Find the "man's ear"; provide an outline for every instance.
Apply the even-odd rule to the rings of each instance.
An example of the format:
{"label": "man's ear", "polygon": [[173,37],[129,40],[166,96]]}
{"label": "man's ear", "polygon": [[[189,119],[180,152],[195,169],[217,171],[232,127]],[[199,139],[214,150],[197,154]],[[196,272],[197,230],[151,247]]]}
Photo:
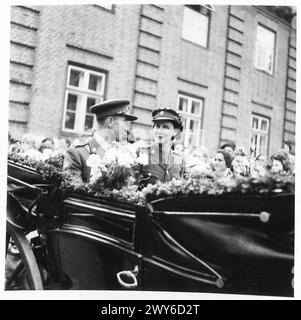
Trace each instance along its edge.
{"label": "man's ear", "polygon": [[106,119],[107,125],[110,129],[113,125],[114,120],[113,117],[109,116],[111,117],[109,117]]}

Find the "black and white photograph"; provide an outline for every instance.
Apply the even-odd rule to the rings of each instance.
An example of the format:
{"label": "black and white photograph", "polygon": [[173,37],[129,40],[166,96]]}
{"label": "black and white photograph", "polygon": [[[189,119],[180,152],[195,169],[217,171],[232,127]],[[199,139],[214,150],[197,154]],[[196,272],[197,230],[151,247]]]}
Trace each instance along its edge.
{"label": "black and white photograph", "polygon": [[20,1],[9,6],[9,34],[3,44],[9,46],[9,55],[4,63],[8,70],[8,78],[3,81],[9,92],[2,104],[8,111],[2,115],[7,126],[2,134],[4,166],[3,201],[3,270],[2,287],[5,294],[39,292],[89,293],[101,291],[121,294],[127,298],[151,292],[156,299],[162,294],[190,294],[200,300],[204,294],[223,297],[292,298],[296,296],[294,283],[296,242],[295,235],[295,176],[297,141],[296,111],[297,79],[297,6],[273,3],[266,5],[252,4],[118,3],[114,4],[104,1],[54,4]]}

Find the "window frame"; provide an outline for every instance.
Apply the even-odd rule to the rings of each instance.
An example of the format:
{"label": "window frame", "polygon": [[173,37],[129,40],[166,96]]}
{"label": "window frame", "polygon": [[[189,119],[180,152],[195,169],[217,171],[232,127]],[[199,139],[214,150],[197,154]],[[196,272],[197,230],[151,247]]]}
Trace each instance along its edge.
{"label": "window frame", "polygon": [[[264,154],[268,156],[269,152],[270,135],[271,119],[270,117],[263,115],[255,113],[251,113],[251,123],[250,142],[250,146],[254,151],[254,157],[256,157],[260,154]],[[253,134],[257,134],[257,137],[264,136],[266,137],[266,139],[265,154],[262,150],[261,146],[259,144],[259,149],[257,154],[256,150],[257,152],[257,146],[255,149],[255,146],[253,149],[252,139]],[[253,119],[256,118],[259,120],[258,123],[258,128],[262,127],[261,126],[262,120],[266,120],[267,122],[267,130],[265,131],[261,131],[263,130],[253,128]]]}
{"label": "window frame", "polygon": [[[189,148],[193,146],[199,146],[203,145],[203,119],[205,100],[204,98],[189,94],[180,91],[179,93],[178,91],[177,104],[177,111],[180,115],[183,120],[186,119],[186,126],[185,127],[183,122],[183,130],[182,135],[184,148]],[[199,128],[200,132],[198,136],[197,137],[197,141],[191,146],[192,145],[187,145],[185,144],[189,141],[190,133],[190,128],[189,130],[191,120],[195,120],[199,121]],[[191,113],[191,108],[193,99],[194,100],[200,102],[200,111],[199,115],[198,115]],[[182,111],[179,109],[180,103],[180,99],[183,98],[188,100],[188,110],[186,111]],[[187,122],[188,118],[189,122]],[[188,132],[188,136],[187,138],[187,134]]]}
{"label": "window frame", "polygon": [[[71,133],[85,135],[91,134],[84,128],[87,115],[92,115],[92,114],[86,112],[88,98],[93,98],[101,102],[104,98],[106,87],[107,73],[102,70],[87,66],[79,65],[75,63],[68,63],[67,68],[67,75],[65,91],[64,100],[63,111],[62,124],[61,131],[67,133]],[[67,107],[68,98],[69,94],[73,94],[78,96],[81,101],[78,103],[75,112],[74,129],[66,128],[66,123],[65,123],[68,110]],[[74,86],[70,85],[70,80],[71,70],[83,72],[83,82],[82,86]],[[102,85],[101,90],[97,92],[88,88],[89,84],[90,75],[100,76],[102,79]],[[93,124],[91,129],[95,128],[96,122],[96,118],[94,114],[93,117]]]}
{"label": "window frame", "polygon": [[[260,71],[272,76],[274,75],[275,71],[276,50],[276,46],[277,32],[274,30],[266,26],[261,23],[259,23],[258,22],[256,31],[255,54],[255,58],[254,65],[256,70]],[[258,33],[259,27],[264,29],[274,34],[273,51],[272,69],[271,71],[266,68],[263,68],[257,65],[258,47]]]}
{"label": "window frame", "polygon": [[[182,23],[181,38],[185,41],[203,48],[208,49],[209,47],[209,40],[211,21],[211,12],[214,12],[215,10],[205,5],[184,5],[183,8],[183,18]],[[184,28],[184,22],[185,8],[187,8],[198,13],[206,17],[208,17],[207,30],[206,41],[206,45],[204,45],[198,42],[196,42],[190,39],[188,39],[183,36]],[[200,10],[204,7],[206,11],[207,9],[207,14],[206,14]],[[197,6],[199,7],[199,11],[194,8],[192,7],[196,7]]]}

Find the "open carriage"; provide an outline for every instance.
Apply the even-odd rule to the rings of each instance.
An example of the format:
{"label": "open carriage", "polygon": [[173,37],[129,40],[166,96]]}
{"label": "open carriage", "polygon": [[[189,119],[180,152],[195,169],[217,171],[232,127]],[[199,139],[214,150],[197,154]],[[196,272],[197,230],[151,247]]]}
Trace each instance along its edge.
{"label": "open carriage", "polygon": [[[11,271],[7,273],[6,290],[20,288],[20,281],[27,289],[132,290],[198,292],[252,294],[293,296],[294,236],[294,193],[280,193],[260,195],[253,194],[247,195],[238,194],[183,196],[167,197],[151,200],[145,206],[107,197],[95,197],[68,190],[60,189],[54,184],[45,182],[40,175],[33,170],[9,161],[8,171],[7,224],[7,246],[6,263],[11,265]],[[12,255],[9,249],[13,245],[17,247],[18,254]],[[15,265],[10,261],[15,259]]]}

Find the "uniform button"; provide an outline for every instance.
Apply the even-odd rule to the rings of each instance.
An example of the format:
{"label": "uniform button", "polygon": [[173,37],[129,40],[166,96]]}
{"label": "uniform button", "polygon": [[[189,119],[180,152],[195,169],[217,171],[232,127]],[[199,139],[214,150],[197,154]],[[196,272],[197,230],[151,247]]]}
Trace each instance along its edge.
{"label": "uniform button", "polygon": [[95,147],[92,149],[94,153],[95,151],[96,153],[96,148]]}
{"label": "uniform button", "polygon": [[151,153],[154,154],[155,154],[155,150],[152,150]]}

